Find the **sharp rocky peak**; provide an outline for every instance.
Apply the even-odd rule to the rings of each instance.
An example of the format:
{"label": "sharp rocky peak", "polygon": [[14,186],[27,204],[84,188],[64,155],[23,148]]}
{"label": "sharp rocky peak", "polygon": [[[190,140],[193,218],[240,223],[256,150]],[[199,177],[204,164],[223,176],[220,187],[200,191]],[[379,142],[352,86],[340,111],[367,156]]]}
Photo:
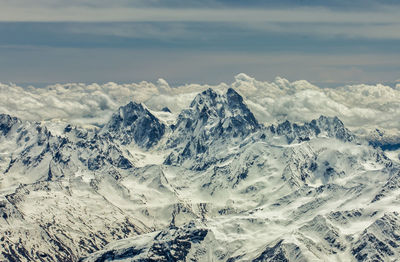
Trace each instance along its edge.
{"label": "sharp rocky peak", "polygon": [[291,122],[287,120],[284,122],[276,126],[272,125],[269,129],[274,133],[286,136],[289,143],[310,140],[310,138],[315,137],[319,135],[324,135],[328,137],[336,138],[340,140],[349,142],[354,140],[355,138],[354,134],[346,128],[341,120],[337,117],[327,117],[322,115],[317,119],[315,119],[310,122],[303,125],[299,125]]}
{"label": "sharp rocky peak", "polygon": [[245,104],[242,97],[233,89],[229,88],[225,94],[220,94],[210,88],[209,88],[196,96],[192,102],[189,109],[185,110],[179,115],[175,129],[181,131],[186,130],[185,132],[191,135],[194,133],[201,134],[214,137],[222,135],[244,136],[258,129],[260,126],[254,116]]}
{"label": "sharp rocky peak", "polygon": [[214,91],[214,90],[210,88],[198,94],[191,103],[190,106],[191,108],[195,108],[199,109],[204,106],[208,106],[211,107],[215,106],[218,102],[221,102],[221,96]]}
{"label": "sharp rocky peak", "polygon": [[[243,97],[232,88],[228,89],[225,94],[220,94],[215,91],[211,88],[209,88],[196,96],[190,105],[190,108],[200,112],[206,108],[217,112],[219,116],[223,117],[233,115],[247,115],[252,114],[244,102]],[[258,124],[253,115],[251,120],[255,123],[252,125],[257,126]]]}
{"label": "sharp rocky peak", "polygon": [[[208,157],[212,158],[217,153],[211,151],[218,147],[211,146],[212,144],[225,143],[229,139],[233,143],[238,143],[243,142],[243,139],[262,128],[252,113],[243,101],[243,99],[234,89],[230,88],[225,94],[218,93],[212,89],[208,89],[197,95],[192,102],[189,109],[183,110],[178,117],[176,124],[172,128],[172,133],[167,142],[166,147],[175,149],[164,162],[167,164],[178,164],[194,157]],[[210,160],[203,163],[210,163]],[[203,166],[195,168],[201,169]]]}
{"label": "sharp rocky peak", "polygon": [[310,125],[317,128],[314,129],[323,132],[325,132],[328,137],[334,137],[340,140],[347,141],[353,141],[355,138],[354,134],[346,128],[341,120],[337,117],[327,117],[322,115],[318,119],[314,120],[311,121]]}
{"label": "sharp rocky peak", "polygon": [[7,135],[8,133],[14,125],[21,122],[18,118],[10,116],[11,115],[5,114],[0,114],[0,131],[2,134],[3,135]]}
{"label": "sharp rocky peak", "polygon": [[117,112],[113,114],[109,122],[105,125],[101,131],[101,135],[107,135],[114,139],[120,140],[121,144],[129,144],[134,142],[139,146],[143,148],[149,148],[157,144],[165,132],[165,125],[141,104],[135,102],[131,102],[126,105],[119,108]]}
{"label": "sharp rocky peak", "polygon": [[142,104],[134,102],[129,102],[127,105],[120,107],[117,113],[113,115],[112,120],[116,120],[116,121],[121,123],[124,126],[131,126],[139,117],[143,115],[150,114],[143,106]]}

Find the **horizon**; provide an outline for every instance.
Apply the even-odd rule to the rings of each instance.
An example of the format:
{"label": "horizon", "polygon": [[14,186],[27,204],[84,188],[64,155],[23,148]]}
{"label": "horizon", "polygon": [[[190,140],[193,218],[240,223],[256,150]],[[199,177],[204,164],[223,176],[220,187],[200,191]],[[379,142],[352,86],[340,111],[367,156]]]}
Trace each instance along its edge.
{"label": "horizon", "polygon": [[[59,85],[80,84],[89,85],[93,84],[104,85],[110,83],[115,83],[119,85],[130,84],[138,84],[141,82],[146,82],[154,84],[160,79],[166,81],[170,87],[174,88],[178,88],[182,86],[195,84],[202,85],[212,85],[210,86],[225,84],[229,85],[235,82],[234,76],[239,74],[234,74],[231,81],[221,82],[205,82],[207,81],[199,82],[171,82],[164,78],[153,79],[149,80],[142,80],[125,82],[119,81],[110,81],[98,82],[94,81],[68,82],[1,82],[0,80],[0,84],[11,85],[15,85],[24,88],[30,87],[39,88],[45,88],[54,85]],[[258,81],[265,82],[273,82],[277,78],[282,78],[287,80],[291,82],[300,81],[306,81],[312,84],[321,88],[333,88],[346,86],[369,85],[381,85],[388,86],[392,88],[396,88],[396,85],[400,84],[400,80],[390,81],[385,81],[375,82],[371,81],[367,82],[353,81],[340,82],[322,81],[315,81],[304,79],[288,79],[285,77],[277,76],[271,79],[260,79],[251,75],[250,77],[254,78]]]}

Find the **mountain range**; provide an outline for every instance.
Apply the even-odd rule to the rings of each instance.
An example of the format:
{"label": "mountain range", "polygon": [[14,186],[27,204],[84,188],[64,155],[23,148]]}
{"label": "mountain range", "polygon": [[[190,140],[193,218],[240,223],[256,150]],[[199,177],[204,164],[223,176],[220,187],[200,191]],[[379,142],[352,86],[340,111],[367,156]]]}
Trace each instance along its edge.
{"label": "mountain range", "polygon": [[175,115],[166,107],[161,112],[148,109],[145,104],[131,102],[119,108],[104,126],[94,129],[74,125],[27,121],[5,114],[0,115],[0,261],[276,261],[395,261],[400,255],[400,158],[378,143],[373,143],[347,129],[339,118],[322,116],[307,123],[285,122],[270,124],[258,121],[240,94],[231,87],[224,92],[210,88],[198,94],[186,109]]}

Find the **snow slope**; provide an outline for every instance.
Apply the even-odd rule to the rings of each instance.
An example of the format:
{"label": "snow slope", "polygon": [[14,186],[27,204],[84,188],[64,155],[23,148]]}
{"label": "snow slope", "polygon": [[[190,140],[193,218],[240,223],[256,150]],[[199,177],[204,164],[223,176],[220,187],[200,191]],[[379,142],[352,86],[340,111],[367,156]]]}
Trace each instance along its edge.
{"label": "snow slope", "polygon": [[393,261],[400,255],[400,165],[390,155],[349,131],[339,118],[323,116],[303,124],[286,121],[271,126],[256,119],[243,98],[234,88],[224,91],[208,89],[195,96],[191,104],[174,118],[168,110],[157,112],[147,109],[145,105],[133,102],[119,108],[101,129],[87,129],[69,124],[25,121],[6,115],[0,115],[0,261],[177,261]]}

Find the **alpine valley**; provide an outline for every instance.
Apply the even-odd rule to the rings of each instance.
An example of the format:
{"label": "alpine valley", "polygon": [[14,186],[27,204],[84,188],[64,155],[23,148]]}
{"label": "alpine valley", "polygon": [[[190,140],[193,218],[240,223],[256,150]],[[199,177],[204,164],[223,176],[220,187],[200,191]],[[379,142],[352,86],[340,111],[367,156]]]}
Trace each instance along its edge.
{"label": "alpine valley", "polygon": [[188,108],[175,115],[167,107],[160,111],[151,110],[141,103],[131,102],[119,108],[102,128],[93,129],[67,124],[55,128],[52,123],[27,121],[5,114],[0,114],[0,261],[263,261],[394,261],[400,257],[400,168],[398,155],[388,154],[379,146],[347,129],[339,118],[322,116],[307,123],[297,123],[286,121],[276,124],[260,123],[253,114],[240,94],[232,88],[222,91],[210,88],[198,94]]}

